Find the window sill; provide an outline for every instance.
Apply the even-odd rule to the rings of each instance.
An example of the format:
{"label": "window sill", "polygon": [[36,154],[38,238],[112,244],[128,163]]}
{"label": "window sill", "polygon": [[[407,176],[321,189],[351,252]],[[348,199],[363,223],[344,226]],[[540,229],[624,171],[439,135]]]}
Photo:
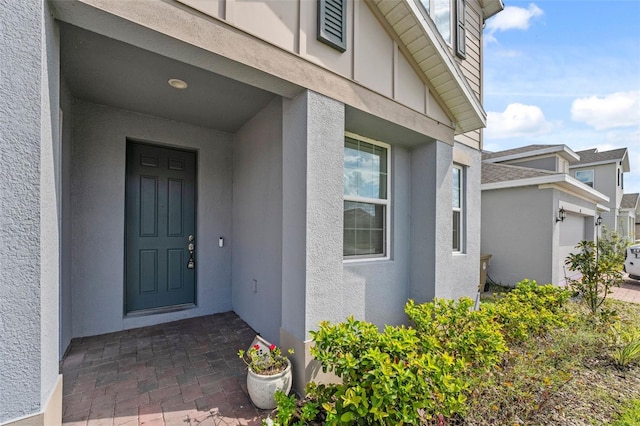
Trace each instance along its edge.
{"label": "window sill", "polygon": [[343,259],[343,264],[347,265],[350,264],[366,263],[377,262],[382,262],[391,260],[389,256],[388,256],[383,257],[362,258],[350,259]]}

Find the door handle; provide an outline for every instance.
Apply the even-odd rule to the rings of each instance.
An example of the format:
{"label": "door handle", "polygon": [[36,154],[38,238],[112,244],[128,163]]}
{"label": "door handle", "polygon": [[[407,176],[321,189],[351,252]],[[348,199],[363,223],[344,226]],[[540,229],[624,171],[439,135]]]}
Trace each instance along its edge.
{"label": "door handle", "polygon": [[195,249],[194,240],[194,236],[190,234],[188,238],[189,242],[188,246],[189,256],[187,267],[189,269],[194,269],[195,267],[194,253]]}

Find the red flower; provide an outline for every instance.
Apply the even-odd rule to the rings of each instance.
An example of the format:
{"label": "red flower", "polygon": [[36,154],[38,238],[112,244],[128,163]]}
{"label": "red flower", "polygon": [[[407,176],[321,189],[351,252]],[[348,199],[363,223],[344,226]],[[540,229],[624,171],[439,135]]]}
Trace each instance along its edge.
{"label": "red flower", "polygon": [[260,348],[260,347],[257,343],[255,346],[254,344],[254,349],[259,350]]}
{"label": "red flower", "polygon": [[271,344],[269,348],[271,352],[272,351],[276,348],[276,345],[275,344]]}

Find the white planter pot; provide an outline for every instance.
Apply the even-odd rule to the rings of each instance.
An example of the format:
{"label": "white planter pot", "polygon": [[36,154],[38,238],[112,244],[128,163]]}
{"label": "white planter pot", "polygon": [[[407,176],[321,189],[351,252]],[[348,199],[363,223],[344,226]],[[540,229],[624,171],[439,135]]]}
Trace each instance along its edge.
{"label": "white planter pot", "polygon": [[254,373],[251,369],[248,370],[247,377],[247,387],[250,398],[256,407],[263,409],[271,409],[276,408],[277,404],[274,397],[275,393],[279,390],[287,394],[290,392],[292,384],[292,370],[291,363],[287,358],[287,368],[283,371],[274,375],[262,375]]}

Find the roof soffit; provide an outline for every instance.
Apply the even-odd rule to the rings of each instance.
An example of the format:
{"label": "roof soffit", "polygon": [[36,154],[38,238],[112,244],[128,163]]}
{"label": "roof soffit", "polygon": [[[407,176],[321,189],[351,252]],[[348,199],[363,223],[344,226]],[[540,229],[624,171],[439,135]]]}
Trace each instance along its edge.
{"label": "roof soffit", "polygon": [[504,4],[502,0],[481,0],[480,2],[482,9],[483,15],[483,19],[486,20],[493,16],[499,12],[504,9]]}
{"label": "roof soffit", "polygon": [[545,176],[533,177],[485,184],[481,184],[481,190],[484,191],[531,186],[538,186],[539,190],[552,187],[561,188],[564,192],[598,203],[609,202],[609,197],[602,193],[588,186],[574,178],[563,173],[558,173]]}
{"label": "roof soffit", "polygon": [[385,19],[432,86],[438,96],[455,119],[456,133],[463,133],[485,127],[486,123],[486,114],[480,102],[477,98],[431,19],[426,18],[415,0],[368,0],[380,14],[381,18]]}

